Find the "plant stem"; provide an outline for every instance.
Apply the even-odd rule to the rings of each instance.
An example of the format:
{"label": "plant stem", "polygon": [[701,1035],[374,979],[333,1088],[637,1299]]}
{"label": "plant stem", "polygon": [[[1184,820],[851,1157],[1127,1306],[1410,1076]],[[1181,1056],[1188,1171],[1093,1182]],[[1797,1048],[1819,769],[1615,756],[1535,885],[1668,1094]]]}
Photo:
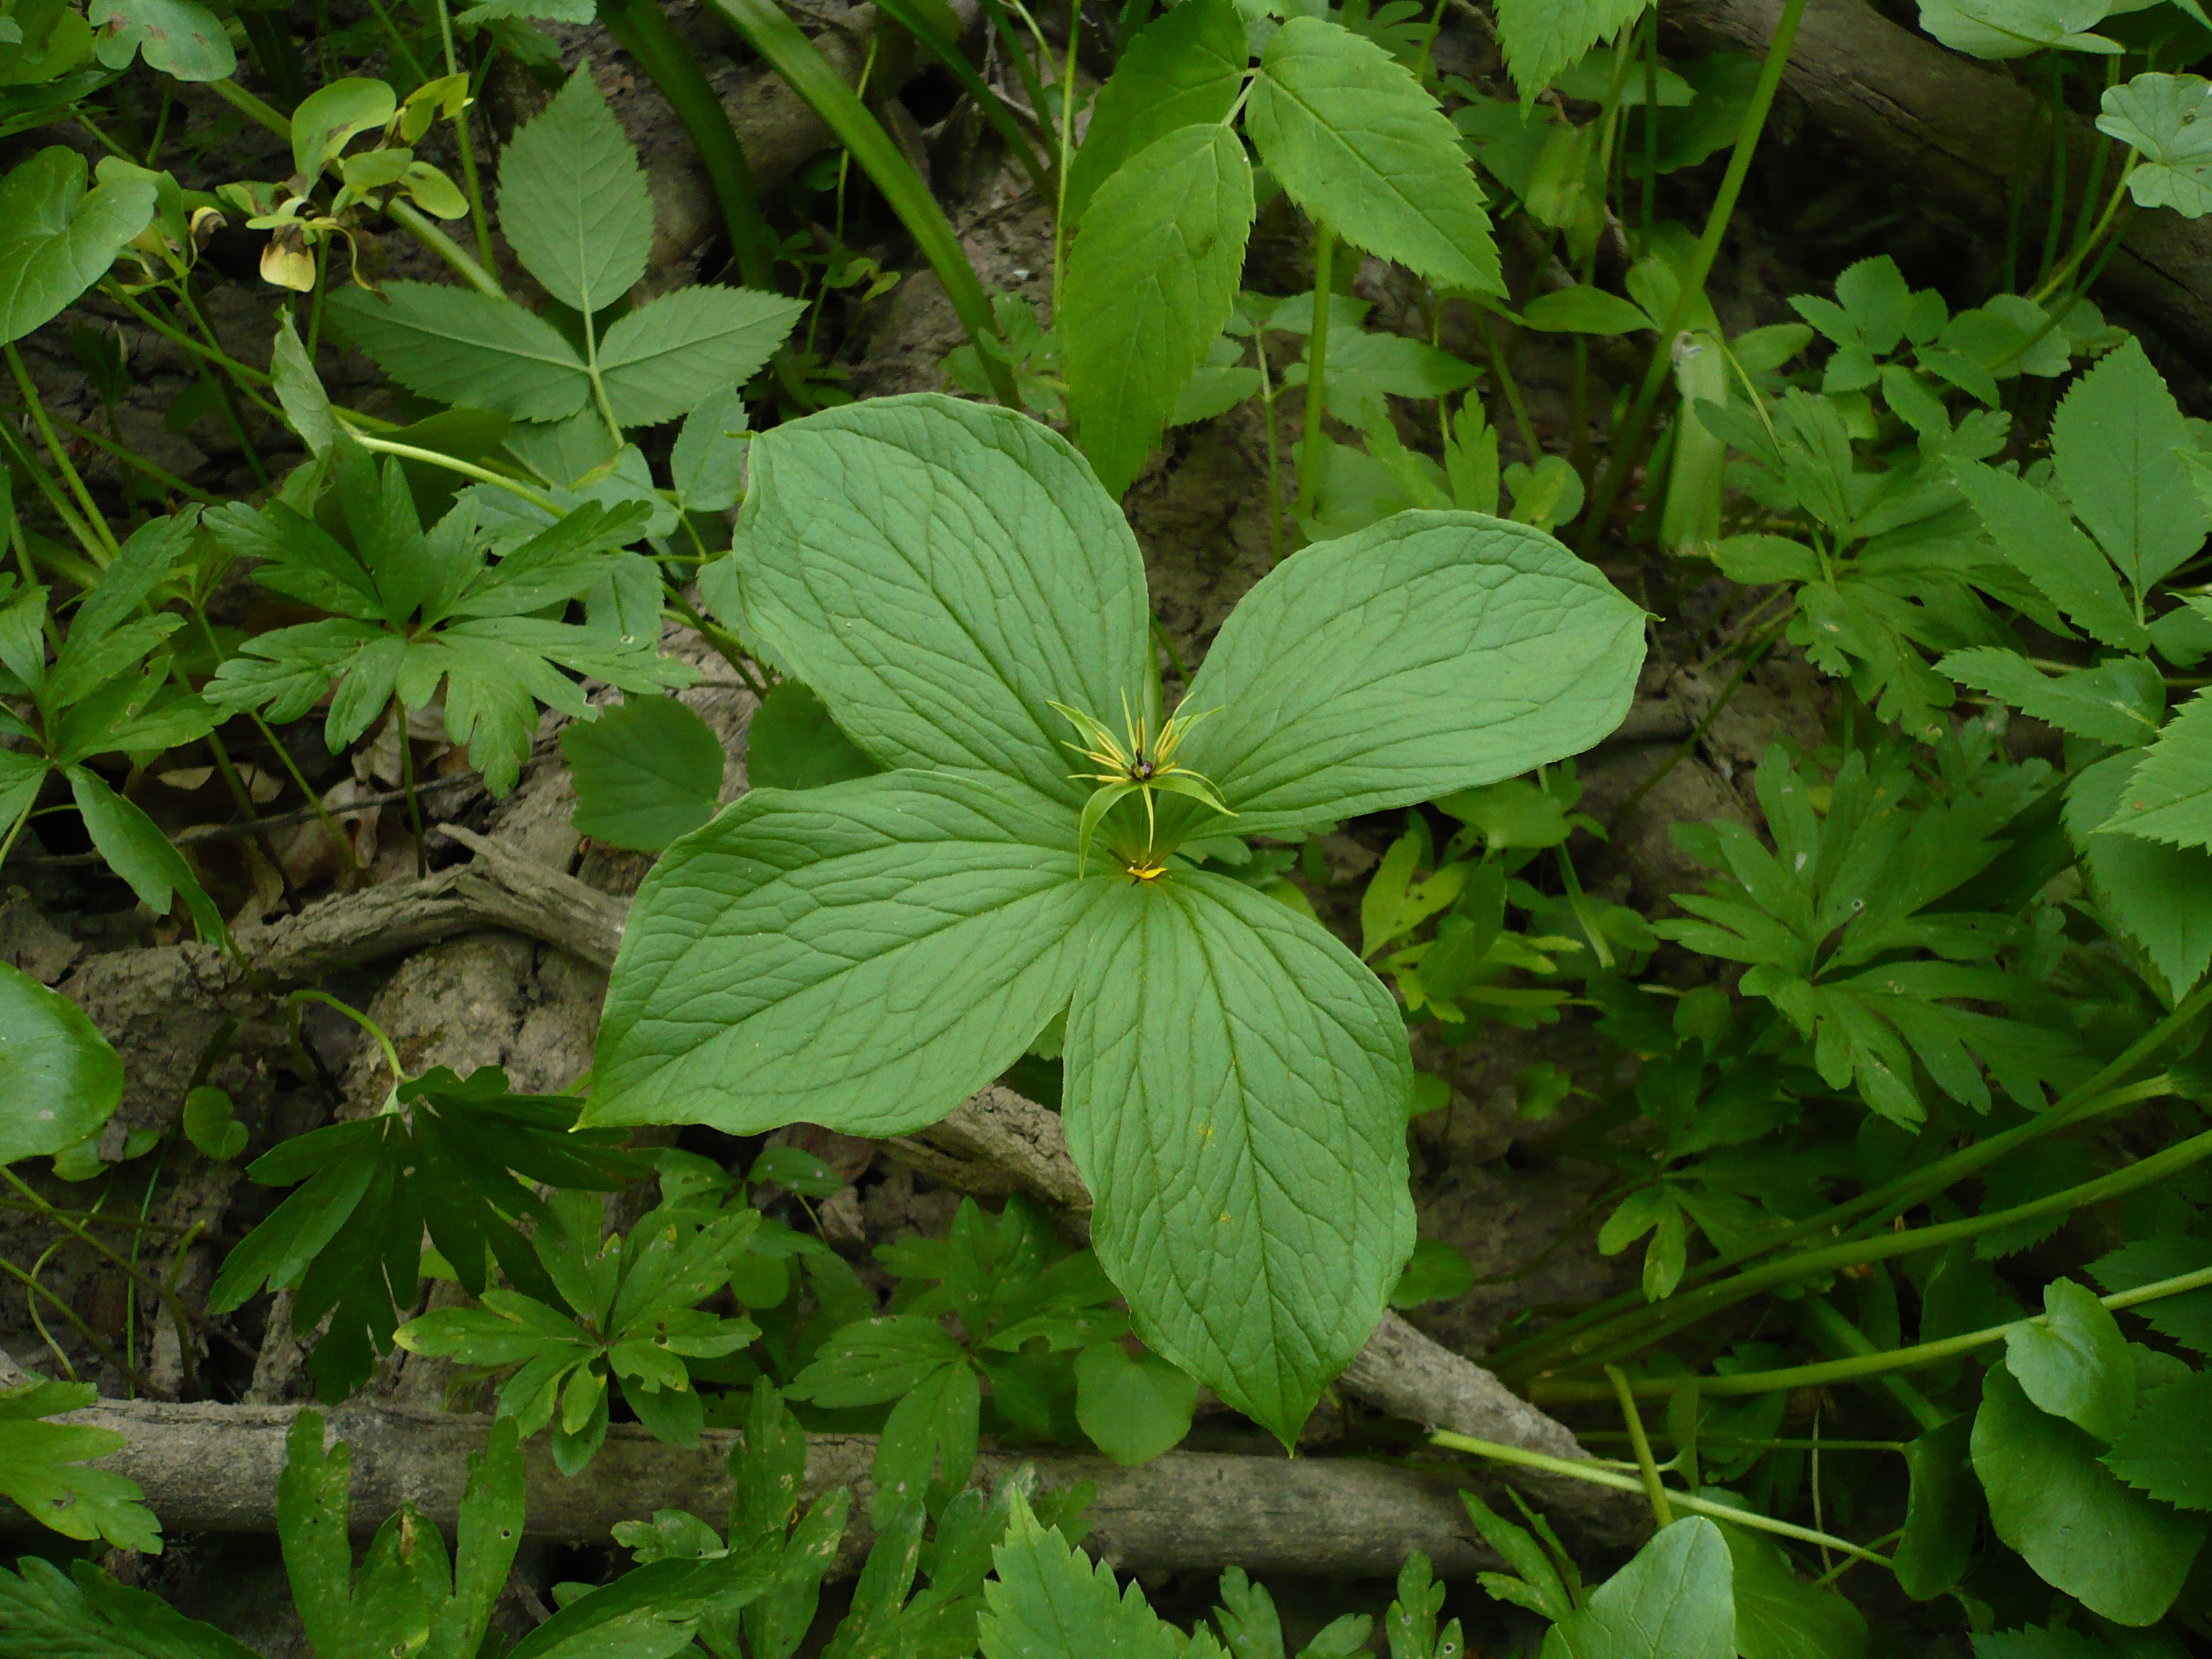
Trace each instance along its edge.
{"label": "plant stem", "polygon": [[1750,100],[1745,111],[1730,160],[1666,326],[1661,331],[1636,398],[1613,440],[1606,468],[1592,495],[1578,549],[1586,557],[1595,549],[1613,507],[1636,464],[1659,396],[1669,376],[1674,340],[1698,301],[1737,204],[1808,0],[1786,0]]}
{"label": "plant stem", "polygon": [[217,350],[211,349],[166,321],[118,285],[109,282],[101,285],[100,293],[121,304],[149,328],[190,353],[216,363],[231,374],[264,386],[273,385],[273,377],[269,373],[237,361]]}
{"label": "plant stem", "polygon": [[[1885,1232],[1788,1257],[1677,1297],[1650,1310],[1656,1317],[1626,1324],[1583,1363],[1600,1366],[1642,1350],[1695,1321],[1776,1285],[1972,1239],[2003,1225],[2072,1211],[2139,1189],[2212,1157],[2212,1132],[2206,1132],[2104,1176],[2004,1210],[1910,1231]],[[1836,1362],[1835,1380],[1850,1380],[1887,1368],[1857,1359]],[[1741,1377],[1705,1383],[1710,1393],[1742,1392]],[[1531,1397],[1554,1398],[1547,1389],[1570,1385],[1537,1383],[1531,1385]],[[1604,1398],[1601,1393],[1577,1397]]]}
{"label": "plant stem", "polygon": [[[495,260],[471,132],[469,112],[474,100],[472,95],[465,101],[455,120],[459,153],[464,174],[464,185],[482,265],[488,270],[495,267]],[[434,0],[447,75],[450,77],[460,75],[447,0]]]}
{"label": "plant stem", "polygon": [[1323,459],[1328,334],[1333,286],[1334,235],[1325,222],[1316,221],[1314,306],[1307,351],[1304,438],[1298,465],[1297,511],[1301,516],[1310,515],[1314,507]]}
{"label": "plant stem", "polygon": [[59,441],[35,386],[14,342],[4,345],[6,359],[33,421],[66,484],[83,510],[88,524],[95,530],[109,560],[121,550],[84,483]]}
{"label": "plant stem", "polygon": [[387,1034],[369,1017],[332,995],[318,990],[299,990],[292,993],[286,1001],[296,1018],[302,1004],[312,1001],[327,1006],[356,1023],[376,1042],[395,1079],[395,1086],[408,1080],[405,1071]]}
{"label": "plant stem", "polygon": [[[96,1352],[146,1395],[158,1397],[161,1391],[155,1388],[150,1379],[117,1352],[112,1345],[93,1330],[67,1302],[15,1262],[0,1255],[0,1270],[24,1285],[28,1291],[52,1304],[80,1333]],[[48,1345],[59,1358],[59,1352],[48,1336]]]}
{"label": "plant stem", "polygon": [[126,447],[100,435],[98,432],[61,416],[53,416],[56,425],[91,444],[125,465],[140,471],[173,493],[208,507],[222,505],[220,499],[198,489],[142,457]]}
{"label": "plant stem", "polygon": [[1673,1511],[1626,1375],[1616,1367],[1608,1366],[1607,1373],[1621,1410],[1643,1483],[1657,1526],[1662,1528],[1673,1523]]}
{"label": "plant stem", "polygon": [[471,287],[490,297],[504,297],[503,289],[495,276],[412,204],[395,196],[385,203],[384,211]]}
{"label": "plant stem", "polygon": [[[1642,1493],[1647,1490],[1641,1480],[1587,1462],[1561,1458],[1444,1431],[1435,1431],[1427,1436],[1428,1443],[1445,1449],[1463,1452],[1506,1464],[1535,1469],[1619,1491]],[[1668,1499],[1674,1508],[1817,1547],[1821,1545],[1887,1568],[1888,1559],[1849,1540],[1671,1490]]]}
{"label": "plant stem", "polygon": [[725,659],[757,698],[764,698],[768,690],[750,670],[742,641],[733,633],[707,618],[678,587],[664,578],[664,590],[668,600],[685,622],[701,634]]}
{"label": "plant stem", "polygon": [[562,511],[551,499],[520,481],[477,464],[429,449],[378,437],[355,426],[349,411],[333,410],[351,437],[372,453],[388,454],[396,458],[434,465],[506,490],[558,518]]}

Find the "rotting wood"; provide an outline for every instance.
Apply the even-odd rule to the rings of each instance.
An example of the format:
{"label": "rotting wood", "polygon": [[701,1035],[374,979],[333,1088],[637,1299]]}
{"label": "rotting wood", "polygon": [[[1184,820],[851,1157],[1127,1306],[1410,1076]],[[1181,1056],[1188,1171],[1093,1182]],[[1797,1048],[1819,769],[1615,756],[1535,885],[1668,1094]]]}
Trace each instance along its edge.
{"label": "rotting wood", "polygon": [[[1027,1462],[1047,1489],[1095,1481],[1089,1547],[1121,1569],[1198,1569],[1389,1576],[1419,1550],[1445,1576],[1460,1576],[1499,1565],[1476,1540],[1456,1492],[1468,1483],[1452,1469],[1418,1470],[1354,1460],[1174,1452],[1130,1469],[1094,1456],[985,1450],[978,1458],[975,1480],[988,1486]],[[301,1407],[106,1401],[55,1420],[116,1430],[129,1443],[100,1464],[137,1482],[170,1531],[271,1533],[287,1436]],[[542,1439],[525,1443],[528,1533],[550,1540],[604,1544],[614,1523],[675,1507],[721,1525],[733,1488],[725,1463],[735,1435],[709,1429],[696,1450],[673,1447],[627,1425],[615,1426],[586,1476],[562,1476]],[[353,1530],[370,1532],[404,1502],[414,1504],[451,1536],[471,1454],[483,1449],[491,1421],[482,1416],[341,1406],[330,1413],[330,1436],[352,1447]],[[872,1436],[810,1436],[805,1498],[842,1485],[856,1488],[842,1568],[849,1574],[866,1549]]]}
{"label": "rotting wood", "polygon": [[[1859,0],[1809,0],[1784,75],[1784,85],[1803,100],[1814,118],[1875,163],[1905,179],[1926,199],[2002,237],[2014,177],[2023,165],[2041,173],[2053,148],[2033,94],[2001,72],[1893,23]],[[2202,368],[2212,368],[2212,220],[2191,220],[2160,208],[2140,212],[2098,284],[2099,290],[2137,313]],[[1699,50],[1766,51],[1784,0],[1674,0],[1662,11],[1662,25]],[[2067,178],[2077,183],[2092,176],[2095,148],[2106,142],[2088,121],[2070,116],[2071,147]],[[2118,145],[2100,174],[2108,191],[2119,173]]]}

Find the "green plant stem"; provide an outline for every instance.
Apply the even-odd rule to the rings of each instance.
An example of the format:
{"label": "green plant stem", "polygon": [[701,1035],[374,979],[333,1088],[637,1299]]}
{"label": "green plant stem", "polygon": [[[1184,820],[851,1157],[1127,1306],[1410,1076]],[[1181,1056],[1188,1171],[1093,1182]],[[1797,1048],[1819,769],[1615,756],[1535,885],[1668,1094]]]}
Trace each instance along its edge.
{"label": "green plant stem", "polygon": [[1660,331],[1643,381],[1626,420],[1613,436],[1607,467],[1593,492],[1579,549],[1588,557],[1603,533],[1603,528],[1637,461],[1660,395],[1670,375],[1673,342],[1699,299],[1740,197],[1808,1],[1786,0],[1742,120],[1727,169],[1665,327]]}
{"label": "green plant stem", "polygon": [[1674,1515],[1627,1378],[1618,1368],[1608,1366],[1607,1373],[1621,1410],[1644,1487],[1657,1527],[1662,1528],[1673,1523]]}
{"label": "green plant stem", "polygon": [[749,288],[772,292],[777,240],[762,210],[749,161],[726,110],[691,51],[677,33],[657,0],[599,0],[599,16],[611,35],[639,62],[667,100],[698,151],[717,203],[742,281]]}
{"label": "green plant stem", "polygon": [[1264,331],[1255,329],[1255,355],[1261,381],[1260,393],[1267,465],[1271,564],[1279,564],[1285,556],[1285,512],[1282,490],[1275,386],[1268,364]]}
{"label": "green plant stem", "polygon": [[315,1002],[327,1006],[356,1023],[376,1042],[394,1078],[395,1087],[409,1079],[389,1036],[369,1017],[332,995],[318,990],[299,990],[292,993],[286,1001],[296,1018],[305,1002]]}
{"label": "green plant stem", "polygon": [[[1863,1358],[1883,1351],[1823,1297],[1808,1296],[1797,1304],[1798,1320],[1816,1343],[1838,1358]],[[1876,1379],[1880,1387],[1923,1431],[1936,1429],[1954,1414],[1937,1406],[1899,1376],[1884,1375]]]}
{"label": "green plant stem", "polygon": [[[105,568],[106,561],[106,547],[75,509],[25,438],[15,430],[12,422],[0,422],[0,444],[29,476],[49,506],[88,555],[94,572]],[[20,534],[20,515],[11,515],[15,520],[14,530]],[[27,550],[19,543],[19,555]]]}
{"label": "green plant stem", "polygon": [[221,499],[199,490],[173,474],[137,455],[135,452],[88,428],[58,416],[52,417],[58,427],[87,441],[118,461],[145,474],[173,493],[208,507],[221,506]]}
{"label": "green plant stem", "polygon": [[[1027,46],[1009,17],[1002,0],[982,0],[983,9],[1022,85],[1024,94],[1030,101],[1031,115],[1053,153],[1060,147],[1050,121],[1050,101]],[[1042,38],[1040,31],[1036,36],[1042,48]]]}
{"label": "green plant stem", "polygon": [[1298,466],[1297,512],[1303,516],[1311,514],[1316,502],[1323,456],[1328,334],[1333,286],[1333,259],[1335,237],[1325,222],[1316,221],[1314,307],[1308,342],[1304,436]]}
{"label": "green plant stem", "polygon": [[551,499],[522,482],[479,465],[429,449],[379,437],[356,427],[349,411],[333,410],[351,437],[368,451],[439,467],[505,490],[557,517],[562,510]]}
{"label": "green plant stem", "polygon": [[[1641,1480],[1586,1461],[1569,1460],[1445,1431],[1434,1431],[1427,1436],[1427,1443],[1444,1449],[1465,1453],[1513,1466],[1532,1468],[1618,1491],[1643,1494],[1647,1489]],[[1670,1489],[1667,1498],[1674,1508],[1818,1547],[1822,1546],[1887,1567],[1889,1560],[1851,1541]]]}
{"label": "green plant stem", "polygon": [[2091,231],[2029,296],[2039,306],[2063,286],[2112,224],[2124,203],[2130,203],[2130,181],[2141,157],[2132,148],[2128,153],[2120,174],[2101,214]]}
{"label": "green plant stem", "polygon": [[367,0],[370,9],[382,27],[400,62],[413,76],[418,85],[430,78],[394,24],[380,0]]}
{"label": "green plant stem", "polygon": [[1076,3],[1069,8],[1069,28],[1066,60],[1061,74],[1062,107],[1055,151],[1056,189],[1054,192],[1053,306],[1055,320],[1060,314],[1066,239],[1066,202],[1068,179],[1074,148],[1073,135],[1078,47],[1081,29],[1081,5]]}
{"label": "green plant stem", "polygon": [[401,763],[401,781],[406,801],[410,825],[415,842],[417,877],[428,875],[427,836],[415,775],[408,706],[404,699],[395,695],[392,700],[392,714]]}
{"label": "green plant stem", "polygon": [[2046,98],[2052,144],[2051,168],[2051,199],[2039,270],[2047,273],[2057,258],[2065,215],[2071,125],[2063,98],[2063,59],[2054,51],[2044,54],[2049,74]]}
{"label": "green plant stem", "polygon": [[[1661,1397],[1694,1385],[1705,1395],[1747,1395],[1869,1381],[1941,1364],[2002,1342],[2014,1332],[2045,1324],[2050,1316],[2042,1313],[1976,1331],[1896,1350],[1874,1350],[1844,1359],[1723,1376],[1686,1376],[1632,1380],[1626,1386],[1635,1398]],[[2212,1267],[2099,1298],[2105,1308],[2117,1311],[2212,1286]],[[1532,1389],[1531,1396],[1545,1403],[1603,1401],[1618,1392],[1611,1382],[1563,1382]],[[1953,1416],[1931,1405],[1922,1426],[1933,1429]],[[1620,1375],[1613,1366],[1606,1367],[1608,1378]]]}
{"label": "green plant stem", "polygon": [[[474,100],[472,94],[463,105],[455,120],[457,144],[464,176],[464,185],[481,264],[488,270],[495,269],[495,259],[470,126],[469,111]],[[447,0],[435,0],[435,13],[440,29],[446,72],[449,77],[460,75]]]}
{"label": "green plant stem", "polygon": [[491,297],[504,297],[503,289],[495,276],[411,203],[395,196],[386,202],[383,210],[472,288]]}
{"label": "green plant stem", "polygon": [[[2063,1213],[2123,1195],[2178,1173],[2212,1156],[2212,1131],[2190,1138],[2122,1170],[2011,1208],[1914,1230],[1886,1232],[1797,1255],[1676,1297],[1652,1310],[1660,1316],[1612,1334],[1612,1340],[1581,1363],[1595,1366],[1613,1363],[1709,1315],[1779,1284],[1942,1247],[2014,1223]],[[1850,1381],[1900,1368],[1891,1356],[1846,1360],[1800,1370],[1817,1372],[1820,1381]],[[1603,1399],[1607,1395],[1600,1384],[1538,1381],[1528,1389],[1532,1400]],[[1705,1381],[1707,1393],[1764,1392],[1766,1387],[1747,1388],[1741,1376]],[[1965,1351],[1952,1338],[1928,1364]]]}
{"label": "green plant stem", "polygon": [[[271,374],[229,357],[219,349],[212,349],[168,323],[113,282],[102,283],[100,291],[132,313],[145,326],[190,353],[217,365],[231,374],[262,386],[274,385]],[[272,407],[263,403],[264,410]]]}
{"label": "green plant stem", "polygon": [[[162,1394],[148,1377],[92,1328],[70,1305],[28,1272],[4,1256],[0,1256],[0,1270],[25,1285],[33,1295],[47,1302],[73,1325],[102,1359],[127,1378],[134,1387],[149,1396],[158,1397]],[[47,1343],[59,1358],[59,1351],[49,1334]]]}
{"label": "green plant stem", "polygon": [[954,44],[945,41],[908,0],[878,0],[878,9],[892,17],[957,80],[1030,177],[1040,199],[1055,195],[1051,170],[1014,118],[1010,107]]}
{"label": "green plant stem", "polygon": [[751,672],[742,641],[733,633],[706,617],[681,589],[664,578],[664,592],[672,607],[725,659],[757,698],[764,698],[768,689]]}
{"label": "green plant stem", "polygon": [[[2041,1114],[2011,1130],[1990,1137],[1799,1222],[1747,1249],[1726,1254],[1692,1269],[1684,1283],[1693,1285],[1738,1264],[1822,1232],[1832,1233],[1870,1212],[1879,1217],[1900,1213],[2038,1138],[2107,1112],[2172,1092],[2171,1080],[2163,1075],[2116,1089],[2113,1085],[2212,1005],[2212,984],[2199,988],[2122,1053]],[[1641,1293],[1630,1291],[1555,1325],[1537,1337],[1493,1353],[1491,1366],[1509,1379],[1531,1376],[1559,1357],[1586,1352],[1587,1332],[1626,1310],[1644,1310]]]}
{"label": "green plant stem", "polygon": [[932,266],[973,341],[998,402],[1013,409],[1021,405],[1010,368],[983,343],[1000,343],[999,331],[980,282],[942,209],[870,111],[775,0],[707,0],[817,113],[873,181]]}
{"label": "green plant stem", "polygon": [[88,525],[95,531],[107,558],[97,560],[103,565],[119,552],[119,546],[58,439],[35,386],[14,342],[4,345],[6,359],[27,408],[52,459],[69,489],[82,509]]}

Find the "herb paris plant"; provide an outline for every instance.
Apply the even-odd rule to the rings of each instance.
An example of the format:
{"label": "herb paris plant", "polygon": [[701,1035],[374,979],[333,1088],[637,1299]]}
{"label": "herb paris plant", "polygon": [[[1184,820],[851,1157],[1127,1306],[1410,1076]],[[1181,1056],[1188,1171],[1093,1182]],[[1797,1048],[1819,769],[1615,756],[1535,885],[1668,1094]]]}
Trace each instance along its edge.
{"label": "herb paris plant", "polygon": [[750,1133],[803,1118],[877,1137],[927,1126],[1001,1072],[1063,1011],[1069,1146],[1096,1197],[1095,1249],[1146,1342],[1287,1440],[1377,1320],[1414,1241],[1403,1137],[1413,1073],[1400,1010],[1348,949],[1288,905],[1172,856],[1200,832],[1284,835],[1510,776],[1595,743],[1625,712],[1643,654],[1639,611],[1541,532],[1467,513],[1410,513],[1286,560],[1250,593],[1219,635],[1187,702],[1215,713],[1183,736],[1176,760],[1212,783],[1233,819],[1186,795],[1113,805],[1086,866],[1078,850],[1091,779],[1070,777],[1068,707],[1102,719],[1127,707],[1158,731],[1160,698],[1137,543],[1087,465],[1049,430],[1012,413],[931,395],[875,400],[789,423],[758,438],[733,559],[709,568],[708,595],[732,622],[814,688],[852,738],[889,772],[802,793],[760,789],[670,849],[639,895],[610,988],[587,1122],[700,1121]]}

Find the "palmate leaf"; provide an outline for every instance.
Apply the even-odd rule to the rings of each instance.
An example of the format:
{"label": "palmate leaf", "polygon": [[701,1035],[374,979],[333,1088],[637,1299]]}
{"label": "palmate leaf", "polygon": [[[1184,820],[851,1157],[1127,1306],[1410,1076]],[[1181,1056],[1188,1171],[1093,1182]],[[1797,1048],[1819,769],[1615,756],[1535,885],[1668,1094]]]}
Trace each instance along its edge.
{"label": "palmate leaf", "polygon": [[1404,1126],[1413,1073],[1401,1015],[1389,994],[1331,934],[1288,907],[1226,878],[1199,875],[1171,884],[1114,883],[1097,918],[1067,1024],[1063,1109],[1070,1148],[1095,1196],[1094,1245],[1102,1265],[1129,1298],[1138,1334],[1159,1353],[1215,1386],[1233,1406],[1279,1432],[1304,1420],[1322,1388],[1364,1345],[1413,1246],[1414,1217],[1407,1190]]}
{"label": "palmate leaf", "polygon": [[[751,487],[719,605],[822,698],[831,718],[889,773],[794,794],[763,790],[672,847],[639,894],[616,968],[595,1064],[592,1122],[703,1121],[745,1133],[803,1118],[879,1136],[932,1122],[1014,1060],[1058,1012],[1067,1012],[1070,1146],[1095,1193],[1100,1259],[1164,1352],[1289,1441],[1327,1380],[1373,1328],[1413,1243],[1401,1160],[1410,1074],[1402,1018],[1377,982],[1319,927],[1250,889],[1199,873],[1170,855],[1178,816],[1210,811],[1167,795],[1155,857],[1079,858],[1082,808],[1096,781],[1071,781],[1061,702],[1091,720],[1157,715],[1141,568],[1126,523],[1078,456],[1044,427],[1006,411],[927,396],[872,401],[789,422],[756,441]],[[1562,755],[1603,733],[1641,658],[1638,612],[1543,537],[1470,514],[1440,514],[1287,560],[1250,600],[1258,619],[1242,643],[1225,629],[1200,682],[1240,700],[1195,728],[1233,732],[1211,782],[1285,824],[1420,799]],[[1519,702],[1506,708],[1468,693],[1515,613],[1555,626],[1580,685],[1504,665]],[[1259,653],[1281,647],[1299,655],[1309,686],[1271,677]],[[1349,728],[1382,732],[1371,759]]]}

